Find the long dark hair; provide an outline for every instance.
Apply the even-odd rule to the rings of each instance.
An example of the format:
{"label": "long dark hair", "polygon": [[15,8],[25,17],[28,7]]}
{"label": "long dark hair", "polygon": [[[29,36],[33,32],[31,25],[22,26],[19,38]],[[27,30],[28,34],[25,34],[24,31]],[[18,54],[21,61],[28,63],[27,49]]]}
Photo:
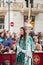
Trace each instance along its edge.
{"label": "long dark hair", "polygon": [[21,39],[23,36],[24,37],[24,42],[26,39],[26,34],[25,29],[26,28],[22,27],[19,29],[23,29],[24,33],[24,35],[22,36],[21,34],[20,38]]}

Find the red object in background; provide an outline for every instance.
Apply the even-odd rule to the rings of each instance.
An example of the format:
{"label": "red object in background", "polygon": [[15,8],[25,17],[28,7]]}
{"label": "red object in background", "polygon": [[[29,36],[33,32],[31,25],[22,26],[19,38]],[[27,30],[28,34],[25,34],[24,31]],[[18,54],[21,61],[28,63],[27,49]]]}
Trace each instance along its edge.
{"label": "red object in background", "polygon": [[16,54],[0,54],[0,65],[1,65],[1,64],[3,61],[8,60],[10,63],[10,65],[14,65],[14,64],[16,61]]}
{"label": "red object in background", "polygon": [[32,60],[33,58],[33,65],[43,65],[43,52],[34,52],[33,55]]}
{"label": "red object in background", "polygon": [[14,22],[10,22],[10,26],[13,27],[14,26]]}

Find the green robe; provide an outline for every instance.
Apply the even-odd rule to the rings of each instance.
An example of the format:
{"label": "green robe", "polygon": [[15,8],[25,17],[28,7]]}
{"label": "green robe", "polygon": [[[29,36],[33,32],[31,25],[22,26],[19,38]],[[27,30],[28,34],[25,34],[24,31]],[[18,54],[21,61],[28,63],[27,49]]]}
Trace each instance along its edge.
{"label": "green robe", "polygon": [[[17,63],[21,63],[22,65],[24,65],[25,54],[22,52],[22,50],[26,50],[26,40],[24,41],[23,37],[21,38],[20,43],[18,43],[20,48],[18,48],[18,50],[19,52],[17,56]],[[23,49],[21,50],[21,49]]]}
{"label": "green robe", "polygon": [[[26,37],[28,38],[23,42],[23,38],[20,40],[20,44],[17,49],[17,53],[18,51],[17,56],[17,63],[22,63],[20,64],[24,65],[25,57],[25,53],[22,52],[22,48],[24,50],[26,50],[26,40],[27,40],[28,44],[30,44],[30,49],[32,50],[28,51],[28,53],[29,59],[27,60],[26,65],[31,65],[32,52],[33,50],[34,52],[34,46],[33,39],[30,37]],[[17,46],[19,43],[19,42],[17,42]]]}
{"label": "green robe", "polygon": [[27,37],[28,39],[28,43],[29,43],[31,47],[31,51],[34,51],[34,44],[33,40],[31,36]]}

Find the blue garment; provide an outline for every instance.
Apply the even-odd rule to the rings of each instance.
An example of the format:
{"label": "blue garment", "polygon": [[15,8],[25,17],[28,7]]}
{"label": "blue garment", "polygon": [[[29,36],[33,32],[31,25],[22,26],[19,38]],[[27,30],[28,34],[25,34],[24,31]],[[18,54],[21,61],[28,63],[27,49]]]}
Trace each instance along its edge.
{"label": "blue garment", "polygon": [[28,39],[28,43],[29,43],[31,47],[31,51],[34,51],[34,44],[33,40],[31,36],[29,36]]}
{"label": "blue garment", "polygon": [[0,37],[0,43],[3,43],[4,41],[4,39]]}
{"label": "blue garment", "polygon": [[8,38],[8,39],[4,41],[4,47],[9,46],[11,49],[12,47],[13,40],[10,38]]}
{"label": "blue garment", "polygon": [[25,41],[23,36],[19,41],[18,45],[20,46],[17,48],[17,52],[19,52],[17,55],[17,60],[16,58],[17,63],[19,63],[23,65],[24,65],[25,58],[25,54],[19,49],[25,50],[26,48],[26,39]]}
{"label": "blue garment", "polygon": [[26,65],[31,65],[32,53],[33,50],[34,52],[34,44],[33,40],[31,36],[27,37],[27,42],[29,43],[31,51],[28,52],[29,57],[26,62]]}

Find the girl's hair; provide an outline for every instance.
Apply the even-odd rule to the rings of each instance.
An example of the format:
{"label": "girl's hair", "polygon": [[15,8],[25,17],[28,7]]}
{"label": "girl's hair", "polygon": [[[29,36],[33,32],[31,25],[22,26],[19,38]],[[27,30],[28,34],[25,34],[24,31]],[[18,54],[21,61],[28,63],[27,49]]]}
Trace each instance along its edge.
{"label": "girl's hair", "polygon": [[5,41],[7,37],[6,34],[7,33],[4,33],[4,39]]}
{"label": "girl's hair", "polygon": [[[24,40],[26,40],[26,34],[25,29],[26,28],[22,27],[19,29],[23,29],[24,33],[23,38],[24,36]],[[22,36],[22,34],[20,37],[21,40]]]}

